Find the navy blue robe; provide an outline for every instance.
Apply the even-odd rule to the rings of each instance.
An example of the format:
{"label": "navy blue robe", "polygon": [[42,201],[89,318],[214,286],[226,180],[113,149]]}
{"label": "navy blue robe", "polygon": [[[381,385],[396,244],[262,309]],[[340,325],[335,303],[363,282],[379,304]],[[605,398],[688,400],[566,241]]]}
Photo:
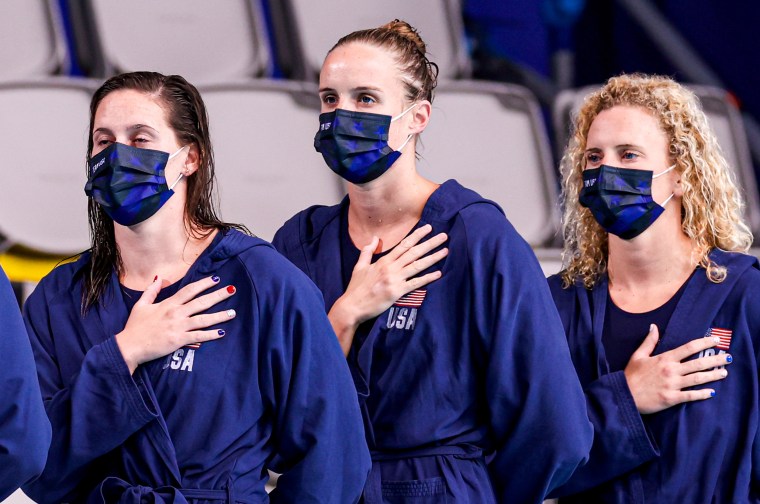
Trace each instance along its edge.
{"label": "navy blue robe", "polygon": [[29,482],[39,475],[45,465],[51,436],[51,428],[43,407],[31,349],[19,307],[7,277],[0,268],[0,502],[6,498],[23,484]]}
{"label": "navy blue robe", "polygon": [[181,285],[216,274],[221,278],[220,285],[234,284],[237,294],[209,309],[209,313],[234,308],[238,317],[217,326],[227,332],[223,338],[201,344],[200,348],[184,347],[166,357],[141,365],[131,376],[113,336],[124,328],[128,315],[117,277],[114,273],[102,301],[81,316],[82,270],[90,255],[86,254],[74,264],[59,266],[40,283],[25,305],[25,316],[33,346],[44,400],[54,433],[48,464],[39,480],[24,490],[40,502],[84,501],[89,494],[91,502],[269,502],[265,489],[268,468],[283,474],[271,502],[310,503],[342,503],[358,501],[369,467],[369,457],[363,442],[362,420],[348,370],[318,292],[307,278],[285,261],[269,244],[233,230],[215,238],[182,279]]}
{"label": "navy blue robe", "polygon": [[[593,432],[586,414],[584,397],[570,360],[561,325],[540,268],[529,246],[514,230],[499,207],[451,180],[440,186],[427,201],[418,225],[432,224],[433,234],[448,232],[449,256],[426,272],[441,268],[443,276],[411,296],[405,296],[378,317],[366,338],[349,355],[349,364],[361,403],[368,443],[374,462],[364,495],[365,503],[504,503],[539,503],[548,491],[564,482],[588,454]],[[349,199],[337,206],[308,208],[288,221],[276,234],[273,244],[309,276],[322,291],[328,311],[344,291],[341,273],[340,216]]]}
{"label": "navy blue robe", "polygon": [[689,279],[662,338],[654,353],[658,355],[709,333],[729,334],[730,344],[725,347],[707,350],[701,354],[730,353],[734,359],[726,379],[701,386],[715,389],[716,397],[707,400],[681,404],[655,414],[641,416],[637,410],[622,371],[610,373],[601,339],[608,292],[607,278],[603,278],[594,289],[588,290],[580,283],[563,290],[559,275],[550,277],[549,284],[565,328],[573,360],[588,399],[589,415],[595,427],[594,445],[589,460],[557,494],[573,496],[561,499],[561,503],[690,503],[737,503],[760,502],[760,440],[758,436],[758,359],[760,355],[760,272],[755,257],[715,250],[710,254],[715,263],[728,267],[728,277],[721,283],[711,283],[701,268]]}

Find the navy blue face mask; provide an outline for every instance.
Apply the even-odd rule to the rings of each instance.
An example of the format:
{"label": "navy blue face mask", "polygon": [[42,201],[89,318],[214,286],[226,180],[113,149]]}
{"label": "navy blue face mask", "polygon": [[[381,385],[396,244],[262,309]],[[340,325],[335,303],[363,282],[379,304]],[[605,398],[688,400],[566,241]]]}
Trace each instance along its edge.
{"label": "navy blue face mask", "polygon": [[676,164],[656,175],[650,170],[627,169],[602,165],[598,168],[582,171],[583,185],[579,199],[581,205],[588,208],[603,229],[624,239],[631,239],[642,233],[664,212],[664,207],[673,196],[668,197],[662,205],[657,204],[651,197],[652,180],[674,169]]}
{"label": "navy blue face mask", "polygon": [[162,151],[138,148],[119,143],[113,143],[101,152],[91,158],[89,162],[90,172],[85,188],[85,193],[96,201],[111,219],[124,226],[135,225],[147,219],[156,213],[174,193],[173,188],[181,178],[182,173],[171,186],[167,186],[165,175],[165,168],[168,161],[179,153],[184,147],[171,155]]}
{"label": "navy blue face mask", "polygon": [[401,151],[413,135],[409,135],[406,140],[396,151],[388,145],[388,136],[391,122],[401,117],[414,107],[413,105],[396,117],[385,115],[336,109],[332,112],[319,114],[320,127],[315,137],[314,144],[316,150],[321,153],[328,166],[337,174],[351,183],[362,184],[374,180],[384,174],[401,155]]}

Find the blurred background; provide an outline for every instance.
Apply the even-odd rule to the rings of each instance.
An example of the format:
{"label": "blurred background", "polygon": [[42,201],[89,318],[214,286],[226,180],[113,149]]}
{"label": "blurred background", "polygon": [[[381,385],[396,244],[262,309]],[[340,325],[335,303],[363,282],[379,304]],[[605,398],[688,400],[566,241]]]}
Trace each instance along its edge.
{"label": "blurred background", "polygon": [[[223,220],[244,223],[256,234],[268,240],[287,218],[309,205],[337,203],[345,190],[312,147],[319,110],[316,82],[323,56],[342,35],[400,18],[418,28],[440,73],[432,120],[418,147],[421,172],[438,183],[453,177],[501,205],[519,232],[531,243],[547,275],[560,270],[557,164],[569,133],[570,118],[586,94],[609,77],[626,71],[668,74],[697,91],[747,201],[746,215],[755,234],[760,230],[760,201],[757,182],[760,169],[760,54],[753,36],[760,23],[760,2],[741,0],[217,0],[0,0],[0,263],[13,282],[20,302],[52,267],[90,247],[84,190],[89,96],[106,77],[123,71],[146,70],[181,74],[200,89],[209,110]],[[7,502],[26,502],[18,493]]]}

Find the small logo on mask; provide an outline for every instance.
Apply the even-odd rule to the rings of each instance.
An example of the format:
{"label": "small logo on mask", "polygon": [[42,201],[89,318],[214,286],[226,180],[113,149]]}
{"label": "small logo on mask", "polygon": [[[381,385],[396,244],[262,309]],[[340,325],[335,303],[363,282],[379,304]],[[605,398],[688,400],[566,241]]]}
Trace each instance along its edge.
{"label": "small logo on mask", "polygon": [[320,131],[325,131],[330,129],[332,123],[330,122],[325,122],[327,123],[322,123],[320,126]]}
{"label": "small logo on mask", "polygon": [[584,181],[584,187],[588,188],[589,187],[593,186],[596,183],[597,179],[598,178],[592,178],[594,179],[589,179]]}
{"label": "small logo on mask", "polygon": [[105,158],[103,158],[94,166],[93,166],[91,171],[94,172],[101,166],[104,164],[105,160]]}

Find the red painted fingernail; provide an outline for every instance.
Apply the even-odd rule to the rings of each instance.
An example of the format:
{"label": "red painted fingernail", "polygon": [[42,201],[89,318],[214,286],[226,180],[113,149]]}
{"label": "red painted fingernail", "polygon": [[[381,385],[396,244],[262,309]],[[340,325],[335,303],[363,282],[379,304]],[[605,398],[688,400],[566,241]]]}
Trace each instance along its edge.
{"label": "red painted fingernail", "polygon": [[155,275],[153,280],[154,282],[158,279],[158,275]]}
{"label": "red painted fingernail", "polygon": [[234,294],[236,290],[234,286],[230,285],[229,285],[226,289],[228,293],[233,294]]}

